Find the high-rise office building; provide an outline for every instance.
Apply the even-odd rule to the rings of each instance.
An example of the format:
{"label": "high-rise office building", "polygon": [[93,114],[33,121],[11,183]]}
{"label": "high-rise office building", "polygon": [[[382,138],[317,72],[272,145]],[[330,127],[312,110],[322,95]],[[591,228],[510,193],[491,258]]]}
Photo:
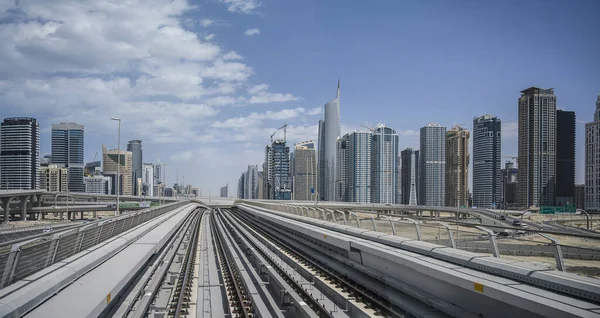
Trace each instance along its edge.
{"label": "high-rise office building", "polygon": [[336,197],[335,201],[342,202],[350,202],[350,195],[348,179],[349,175],[348,167],[349,163],[348,158],[348,133],[340,138],[336,142],[336,170],[337,168],[336,177]]}
{"label": "high-rise office building", "polygon": [[598,95],[596,103],[596,108],[593,122],[586,123],[585,128],[586,137],[585,138],[585,210],[591,212],[596,212],[600,211],[600,160],[597,158],[600,158],[600,95]]}
{"label": "high-rise office building", "polygon": [[372,162],[371,167],[371,203],[378,203],[395,204],[396,202],[398,179],[398,150],[399,136],[396,131],[382,124],[378,124],[372,131],[372,143],[371,147],[372,153],[371,158]]}
{"label": "high-rise office building", "polygon": [[503,208],[508,208],[517,206],[518,202],[518,178],[517,180],[518,173],[518,169],[514,167],[514,163],[508,160],[505,164],[505,168],[501,170],[501,179],[502,187],[501,198],[500,202]]}
{"label": "high-rise office building", "polygon": [[94,175],[96,176],[84,177],[85,192],[89,194],[109,194],[113,193],[111,186],[112,186],[112,180],[110,177],[98,175]]}
{"label": "high-rise office building", "polygon": [[372,131],[365,131],[359,130],[346,135],[347,137],[347,177],[349,201],[357,203],[371,203],[372,171],[371,167],[372,163]]}
{"label": "high-rise office building", "polygon": [[142,168],[142,190],[141,194],[145,196],[148,196],[153,197],[154,195],[154,187],[155,175],[154,177],[155,168],[154,164],[150,163],[143,163]]}
{"label": "high-rise office building", "polygon": [[575,155],[576,133],[576,119],[575,112],[571,111],[557,110],[556,115],[556,186],[555,190],[556,196],[555,204],[561,206],[567,204],[573,204],[575,197]]}
{"label": "high-rise office building", "polygon": [[228,198],[228,185],[227,183],[224,187],[220,188],[220,197],[226,198],[227,196]]}
{"label": "high-rise office building", "polygon": [[411,148],[407,148],[401,152],[402,169],[401,176],[401,202],[398,203],[409,205],[419,205],[418,197],[419,198],[420,167],[419,150],[414,150]]}
{"label": "high-rise office building", "polygon": [[265,161],[263,164],[263,191],[264,199],[273,199],[272,194],[273,179],[272,178],[272,145],[267,145],[265,148]]}
{"label": "high-rise office building", "polygon": [[244,187],[244,199],[258,199],[258,165],[248,165],[248,166],[245,178]]}
{"label": "high-rise office building", "polygon": [[52,124],[52,163],[64,167],[68,168],[68,190],[72,192],[85,192],[85,186],[83,181],[84,173],[84,126],[73,123]]}
{"label": "high-rise office building", "polygon": [[128,151],[132,153],[132,172],[131,170],[132,176],[132,195],[140,195],[140,190],[138,185],[141,184],[142,173],[142,162],[143,158],[142,153],[142,140],[132,140],[128,142],[127,148],[127,152]]}
{"label": "high-rise office building", "polygon": [[446,167],[445,172],[446,176],[445,181],[445,204],[452,207],[467,206],[469,199],[468,179],[469,173],[468,174],[469,160],[469,144],[470,132],[466,129],[460,126],[456,126],[446,132]]}
{"label": "high-rise office building", "polygon": [[17,118],[5,118],[0,125],[0,189],[4,190],[17,189],[28,190],[39,189],[40,183],[40,158],[39,125],[35,118],[15,117]]}
{"label": "high-rise office building", "polygon": [[555,167],[556,154],[555,150],[556,142],[556,97],[553,89],[543,89],[535,87],[531,87],[522,91],[518,103],[518,188],[518,202],[521,207],[540,206],[549,206],[554,205],[555,195]]}
{"label": "high-rise office building", "polygon": [[68,169],[54,164],[51,164],[47,166],[40,168],[40,189],[51,192],[63,192],[67,191],[68,183]]}
{"label": "high-rise office building", "polygon": [[435,123],[430,123],[420,129],[420,164],[421,174],[419,183],[420,187],[418,200],[420,205],[435,206],[444,206],[445,202],[445,179],[446,157],[446,127],[440,125]]}
{"label": "high-rise office building", "polygon": [[325,104],[324,121],[319,121],[319,163],[319,194],[322,200],[327,201],[331,201],[335,200],[335,183],[337,179],[335,175],[336,173],[336,145],[337,139],[341,136],[340,115],[340,84],[338,80],[338,85],[336,98]]}
{"label": "high-rise office building", "polygon": [[270,150],[271,152],[270,157],[271,161],[270,166],[271,185],[269,187],[271,192],[270,194],[270,198],[276,200],[291,200],[291,190],[290,163],[289,148],[284,140],[275,140],[271,145]]}
{"label": "high-rise office building", "polygon": [[116,175],[119,174],[119,192],[123,195],[132,195],[132,185],[133,181],[132,166],[132,153],[129,151],[120,151],[117,149],[108,150],[105,145],[102,145],[103,161],[103,175],[112,177],[111,189],[115,192],[117,191]]}
{"label": "high-rise office building", "polygon": [[311,140],[302,142],[296,144],[294,148],[294,184],[293,182],[294,192],[293,190],[295,200],[312,200],[312,193],[317,193],[317,175],[316,152],[314,142]]}
{"label": "high-rise office building", "polygon": [[154,184],[157,185],[161,183],[162,183],[162,175],[163,167],[159,159],[157,161],[154,168],[154,175],[155,179]]}
{"label": "high-rise office building", "polygon": [[238,180],[238,185],[237,189],[238,195],[236,196],[240,199],[245,199],[245,184],[246,172],[243,172]]}
{"label": "high-rise office building", "polygon": [[501,194],[501,177],[500,173],[501,169],[501,121],[497,117],[487,114],[473,119],[473,180],[472,187],[473,205],[479,207],[495,207],[500,204]]}
{"label": "high-rise office building", "polygon": [[[265,199],[264,184],[264,173],[263,171],[259,171],[258,176],[258,199]],[[263,164],[263,169],[264,167],[264,162]]]}

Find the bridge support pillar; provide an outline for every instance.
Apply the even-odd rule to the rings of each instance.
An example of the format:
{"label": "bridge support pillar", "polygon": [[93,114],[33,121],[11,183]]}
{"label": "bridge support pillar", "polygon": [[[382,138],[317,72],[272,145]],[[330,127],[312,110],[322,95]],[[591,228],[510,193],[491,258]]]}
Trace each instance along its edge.
{"label": "bridge support pillar", "polygon": [[80,212],[80,219],[83,220],[84,218],[84,212]]}
{"label": "bridge support pillar", "polygon": [[1,200],[2,208],[4,212],[4,223],[8,223],[9,222],[10,214],[10,202],[15,198],[9,197],[7,198],[2,198]]}
{"label": "bridge support pillar", "polygon": [[42,195],[36,195],[36,201],[38,209],[40,207],[42,207]]}
{"label": "bridge support pillar", "polygon": [[32,197],[30,196],[21,196],[20,199],[20,206],[21,212],[20,210],[21,216],[21,220],[26,221],[27,219],[27,210],[29,199]]}
{"label": "bridge support pillar", "polygon": [[97,213],[95,210],[93,213],[93,219],[97,219]]}

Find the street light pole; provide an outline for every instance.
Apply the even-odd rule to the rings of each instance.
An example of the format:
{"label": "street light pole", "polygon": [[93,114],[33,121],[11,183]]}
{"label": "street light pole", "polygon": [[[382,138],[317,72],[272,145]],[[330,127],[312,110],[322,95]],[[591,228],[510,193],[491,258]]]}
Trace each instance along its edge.
{"label": "street light pole", "polygon": [[120,215],[120,165],[121,167],[120,139],[121,119],[115,117],[111,117],[111,120],[118,121],[118,160],[117,164],[118,164],[117,168],[116,189],[117,199],[116,216]]}

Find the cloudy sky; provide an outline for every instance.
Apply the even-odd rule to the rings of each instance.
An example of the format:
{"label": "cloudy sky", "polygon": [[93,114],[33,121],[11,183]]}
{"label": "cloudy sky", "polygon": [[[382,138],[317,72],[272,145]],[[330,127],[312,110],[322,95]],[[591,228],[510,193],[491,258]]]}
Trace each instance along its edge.
{"label": "cloudy sky", "polygon": [[261,0],[0,0],[0,117],[27,116],[37,117],[42,129],[41,154],[50,154],[50,124],[71,121],[86,125],[86,161],[91,161],[103,142],[110,148],[117,148],[117,126],[109,117],[122,117],[122,144],[131,139],[143,139],[144,162],[168,162],[168,182],[173,184],[178,167],[179,178],[214,194],[227,182],[233,195],[238,177],[248,164],[262,164],[263,150],[272,132],[287,122],[290,143],[315,138],[323,104],[335,97],[336,82],[342,79],[341,116],[344,132],[383,122],[400,132],[400,147],[418,147],[418,129],[430,121],[449,126],[463,123],[471,130],[473,117],[490,112],[503,120],[503,155],[516,156],[516,122],[519,91],[533,85],[545,88],[555,87],[559,107],[577,112],[577,182],[583,183],[583,124],[593,119],[596,97],[600,92],[600,1],[529,1],[525,7],[521,1],[378,1],[376,6],[367,1],[319,0],[289,1]]}

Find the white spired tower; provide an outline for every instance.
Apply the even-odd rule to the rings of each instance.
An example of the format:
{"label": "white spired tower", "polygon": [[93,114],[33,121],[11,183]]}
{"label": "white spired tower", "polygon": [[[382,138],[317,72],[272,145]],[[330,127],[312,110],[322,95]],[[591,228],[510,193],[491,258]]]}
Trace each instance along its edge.
{"label": "white spired tower", "polygon": [[324,109],[324,120],[319,121],[319,155],[318,170],[319,174],[318,179],[318,186],[320,199],[327,201],[335,201],[336,163],[336,143],[338,138],[341,137],[340,114],[340,82],[338,79],[338,84],[336,98],[325,104]]}

